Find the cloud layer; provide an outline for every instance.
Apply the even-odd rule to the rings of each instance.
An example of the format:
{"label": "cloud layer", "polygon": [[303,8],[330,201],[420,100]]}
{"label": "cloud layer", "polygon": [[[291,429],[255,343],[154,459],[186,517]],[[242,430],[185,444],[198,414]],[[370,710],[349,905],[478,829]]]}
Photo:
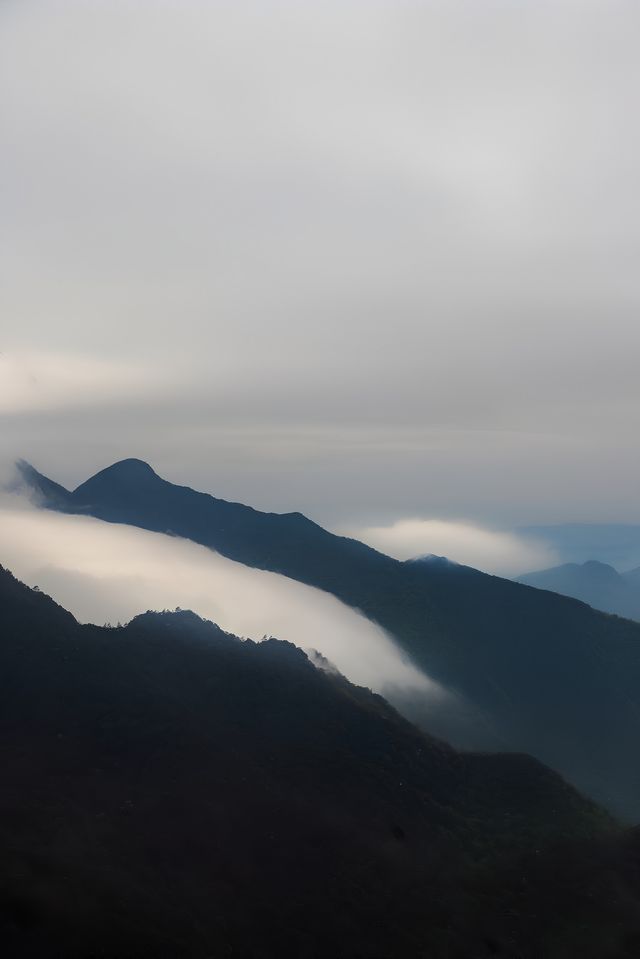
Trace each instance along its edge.
{"label": "cloud layer", "polygon": [[316,648],[352,681],[382,691],[386,688],[421,691],[441,703],[444,691],[411,666],[384,631],[330,595],[272,573],[250,569],[188,541],[83,517],[67,516],[33,509],[20,498],[5,495],[0,504],[0,562],[29,585],[37,585],[84,622],[125,622],[145,609],[190,608],[238,635],[259,639],[272,634],[304,648]]}
{"label": "cloud layer", "polygon": [[404,519],[387,526],[371,527],[351,530],[349,534],[390,555],[402,560],[429,554],[444,556],[453,561],[495,574],[509,576],[554,565],[558,560],[556,553],[549,545],[532,537],[488,529],[469,523],[445,521],[434,519]]}

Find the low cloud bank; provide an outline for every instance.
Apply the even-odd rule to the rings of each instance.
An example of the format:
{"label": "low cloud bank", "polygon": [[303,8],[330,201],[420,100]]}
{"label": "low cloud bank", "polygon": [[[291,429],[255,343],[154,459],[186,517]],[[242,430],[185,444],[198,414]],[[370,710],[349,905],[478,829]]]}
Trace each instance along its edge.
{"label": "low cloud bank", "polygon": [[385,688],[421,691],[440,701],[449,694],[412,666],[383,630],[330,595],[277,574],[252,569],[185,540],[83,517],[67,516],[33,508],[21,498],[7,495],[0,500],[0,562],[29,585],[37,585],[84,623],[126,622],[145,609],[189,608],[234,633],[256,639],[270,634],[302,647],[316,649],[352,681],[384,693]]}
{"label": "low cloud bank", "polygon": [[442,555],[455,562],[474,567],[486,572],[506,576],[510,576],[554,565],[557,561],[555,550],[543,541],[510,532],[496,531],[469,523],[431,519],[404,519],[387,526],[367,527],[348,531],[348,535],[353,536],[381,551],[402,560],[428,554]]}

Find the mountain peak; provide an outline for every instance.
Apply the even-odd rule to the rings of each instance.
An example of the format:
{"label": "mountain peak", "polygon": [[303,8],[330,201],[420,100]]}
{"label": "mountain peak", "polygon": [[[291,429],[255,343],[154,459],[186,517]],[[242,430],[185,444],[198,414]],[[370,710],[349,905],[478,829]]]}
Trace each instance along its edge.
{"label": "mountain peak", "polygon": [[101,471],[100,475],[104,475],[108,474],[112,476],[116,475],[133,479],[154,476],[158,476],[151,466],[145,461],[135,458],[126,458],[115,463]]}
{"label": "mountain peak", "polygon": [[82,498],[90,492],[93,496],[98,490],[103,491],[110,489],[126,489],[131,491],[146,487],[149,483],[160,479],[151,466],[142,460],[134,458],[128,458],[117,462],[99,472],[75,489],[73,496]]}
{"label": "mountain peak", "polygon": [[619,575],[614,567],[610,564],[594,559],[586,560],[582,565],[583,569],[587,571],[602,573]]}
{"label": "mountain peak", "polygon": [[431,553],[427,553],[413,557],[405,561],[408,564],[428,564],[436,566],[441,566],[452,567],[460,565],[447,557]]}

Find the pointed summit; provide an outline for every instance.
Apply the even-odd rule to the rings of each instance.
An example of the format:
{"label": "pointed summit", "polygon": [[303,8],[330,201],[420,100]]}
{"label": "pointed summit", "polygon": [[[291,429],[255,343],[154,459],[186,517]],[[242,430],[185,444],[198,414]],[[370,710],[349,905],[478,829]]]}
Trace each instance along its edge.
{"label": "pointed summit", "polygon": [[15,465],[19,477],[13,488],[17,490],[27,490],[39,505],[56,510],[75,512],[82,512],[95,501],[99,501],[123,495],[131,496],[139,492],[148,491],[152,486],[163,482],[148,463],[136,458],[128,458],[117,462],[97,473],[79,486],[72,493],[37,471],[31,464],[24,460],[18,460]]}
{"label": "pointed summit", "polygon": [[129,493],[149,488],[155,482],[161,482],[160,478],[148,463],[136,458],[128,458],[117,462],[99,472],[78,487],[72,494],[78,503],[89,502],[97,494],[104,495],[106,491],[121,492],[125,490]]}
{"label": "pointed summit", "polygon": [[126,458],[111,465],[102,470],[85,482],[90,483],[100,477],[108,477],[112,479],[124,480],[128,482],[142,480],[157,476],[152,467],[145,461],[135,458]]}

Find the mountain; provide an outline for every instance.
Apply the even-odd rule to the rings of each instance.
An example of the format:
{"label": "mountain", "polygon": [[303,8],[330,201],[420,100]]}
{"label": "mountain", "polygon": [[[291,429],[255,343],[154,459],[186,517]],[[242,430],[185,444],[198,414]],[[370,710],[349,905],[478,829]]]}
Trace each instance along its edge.
{"label": "mountain", "polygon": [[619,569],[629,569],[640,565],[640,524],[594,524],[572,523],[554,525],[521,527],[517,530],[518,534],[540,541],[552,547],[561,563],[582,563],[595,559]]}
{"label": "mountain", "polygon": [[352,539],[335,536],[298,513],[283,514],[265,513],[167,482],[140,460],[126,460],[105,469],[69,493],[32,468],[22,466],[23,479],[47,507],[185,537],[248,565],[277,572],[331,593],[387,629],[421,669],[457,694],[469,721],[462,722],[455,708],[436,717],[420,696],[394,697],[394,702],[410,718],[461,747],[527,752],[537,757],[611,809],[633,821],[640,821],[640,625],[603,614],[577,601],[446,562],[398,562]]}
{"label": "mountain", "polygon": [[518,577],[518,582],[578,599],[597,609],[640,621],[640,571],[636,569],[626,573],[619,573],[610,565],[592,560],[581,564],[571,563],[531,573]]}
{"label": "mountain", "polygon": [[336,956],[384,959],[490,957],[635,957],[640,940],[640,835],[623,830],[558,776],[527,755],[465,755],[417,730],[377,696],[313,665],[298,648],[279,640],[241,641],[189,612],[149,612],[118,628],[82,626],[44,594],[23,585],[0,567],[0,691],[3,785],[0,795],[0,943],[6,956],[68,959],[175,956],[259,959]]}

